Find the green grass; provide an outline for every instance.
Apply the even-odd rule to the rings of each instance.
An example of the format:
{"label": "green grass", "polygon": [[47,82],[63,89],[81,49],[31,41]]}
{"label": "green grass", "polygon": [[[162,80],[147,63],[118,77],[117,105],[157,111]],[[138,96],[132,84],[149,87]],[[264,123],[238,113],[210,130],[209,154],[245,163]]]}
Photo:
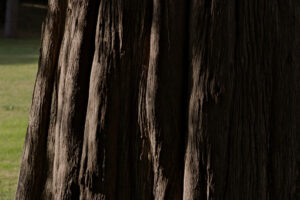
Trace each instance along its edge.
{"label": "green grass", "polygon": [[28,40],[20,39],[4,39],[0,38],[0,200],[13,199],[15,193],[22,154],[22,150],[28,121],[28,115],[30,106],[37,66],[39,47],[39,39],[33,39]]}

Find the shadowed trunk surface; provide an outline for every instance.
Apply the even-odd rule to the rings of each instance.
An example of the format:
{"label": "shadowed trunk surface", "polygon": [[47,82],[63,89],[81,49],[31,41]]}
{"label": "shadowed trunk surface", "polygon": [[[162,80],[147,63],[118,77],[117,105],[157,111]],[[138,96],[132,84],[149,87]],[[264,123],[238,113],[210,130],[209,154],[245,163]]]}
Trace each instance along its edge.
{"label": "shadowed trunk surface", "polygon": [[184,199],[237,200],[241,199],[276,200],[296,200],[296,184],[297,168],[296,161],[299,112],[299,89],[296,84],[299,77],[299,5],[296,0],[229,1],[179,0],[166,1],[154,0],[71,0],[67,1],[49,0],[49,12],[44,24],[39,67],[34,91],[17,192],[16,199],[82,199]]}

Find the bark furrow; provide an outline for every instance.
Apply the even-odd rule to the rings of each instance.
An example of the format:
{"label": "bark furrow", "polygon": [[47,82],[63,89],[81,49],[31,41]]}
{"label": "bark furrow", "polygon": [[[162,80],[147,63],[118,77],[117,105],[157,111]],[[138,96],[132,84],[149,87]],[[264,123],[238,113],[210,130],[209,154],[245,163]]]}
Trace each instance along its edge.
{"label": "bark furrow", "polygon": [[296,81],[299,76],[299,6],[296,0],[283,1],[251,0],[238,1],[174,0],[161,1],[157,0],[70,0],[66,1],[50,0],[48,14],[44,26],[38,72],[34,91],[17,192],[15,199],[53,199],[57,200],[74,199],[178,199],[237,200],[241,199],[276,200],[291,200],[296,198],[296,161],[298,142],[299,122],[298,110],[299,88]]}

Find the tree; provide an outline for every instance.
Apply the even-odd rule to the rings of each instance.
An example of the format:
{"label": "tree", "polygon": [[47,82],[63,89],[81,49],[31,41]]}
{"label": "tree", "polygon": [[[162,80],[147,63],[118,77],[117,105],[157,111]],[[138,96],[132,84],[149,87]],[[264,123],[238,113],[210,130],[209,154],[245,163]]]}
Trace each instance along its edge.
{"label": "tree", "polygon": [[18,12],[18,8],[19,4],[18,5],[18,0],[7,0],[6,4],[5,21],[5,28],[4,33],[5,37],[15,37],[17,33]]}
{"label": "tree", "polygon": [[39,68],[34,91],[17,192],[16,199],[209,199],[247,199],[272,200],[295,199],[296,167],[296,97],[296,67],[300,63],[295,59],[294,42],[299,35],[295,35],[295,7],[297,0],[259,1],[214,1],[192,0],[188,1],[132,0],[127,1],[117,0],[96,0],[68,1],[50,0],[48,15],[44,23]]}
{"label": "tree", "polygon": [[[300,133],[300,115],[299,117],[300,109],[300,105],[299,103],[296,105],[298,105],[296,109],[296,113],[298,113],[297,118],[296,126],[297,138],[298,149],[297,153],[298,159],[297,157],[298,164],[297,162],[298,174],[297,196],[298,195],[297,197],[300,198]],[[295,63],[297,63],[299,64],[296,64],[297,68],[297,76],[296,80],[300,80],[300,64],[299,66],[300,60],[300,56],[299,58],[300,52],[300,37],[297,37],[295,42],[295,46],[294,56],[296,59]],[[300,31],[300,3],[298,0],[298,4],[296,6],[296,26],[295,33],[299,35]],[[300,102],[300,84],[297,84],[296,98],[296,102],[299,102]]]}

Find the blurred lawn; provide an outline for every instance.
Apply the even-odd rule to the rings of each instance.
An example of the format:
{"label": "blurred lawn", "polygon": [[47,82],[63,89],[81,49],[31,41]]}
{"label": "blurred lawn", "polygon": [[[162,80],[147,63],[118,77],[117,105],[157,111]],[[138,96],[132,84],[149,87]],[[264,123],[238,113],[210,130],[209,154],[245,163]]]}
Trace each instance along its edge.
{"label": "blurred lawn", "polygon": [[0,200],[13,199],[16,188],[23,146],[28,120],[28,115],[30,106],[37,66],[39,47],[39,39],[4,39],[0,38]]}

